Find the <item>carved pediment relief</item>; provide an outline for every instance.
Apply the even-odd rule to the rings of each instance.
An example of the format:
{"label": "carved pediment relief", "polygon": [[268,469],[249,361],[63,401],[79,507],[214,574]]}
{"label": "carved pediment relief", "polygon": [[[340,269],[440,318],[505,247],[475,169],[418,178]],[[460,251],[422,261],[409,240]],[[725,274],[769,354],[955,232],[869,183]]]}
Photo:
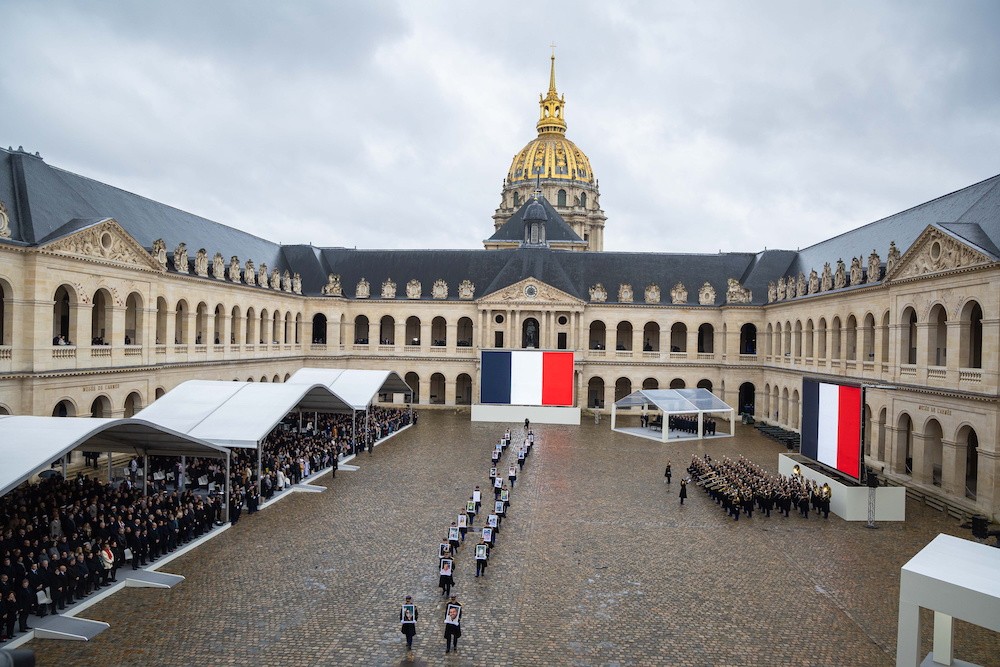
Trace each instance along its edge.
{"label": "carved pediment relief", "polygon": [[118,264],[149,271],[162,272],[166,269],[142,246],[118,225],[112,218],[98,224],[54,241],[41,247],[42,252],[71,256],[100,262]]}
{"label": "carved pediment relief", "polygon": [[994,261],[981,252],[934,228],[928,228],[902,256],[893,268],[891,275],[887,274],[886,278],[893,279],[913,278],[925,275],[974,266],[992,263]]}
{"label": "carved pediment relief", "polygon": [[580,304],[580,300],[539,280],[530,277],[484,296],[480,301],[484,303],[510,303],[515,302],[537,304],[564,304],[568,302]]}

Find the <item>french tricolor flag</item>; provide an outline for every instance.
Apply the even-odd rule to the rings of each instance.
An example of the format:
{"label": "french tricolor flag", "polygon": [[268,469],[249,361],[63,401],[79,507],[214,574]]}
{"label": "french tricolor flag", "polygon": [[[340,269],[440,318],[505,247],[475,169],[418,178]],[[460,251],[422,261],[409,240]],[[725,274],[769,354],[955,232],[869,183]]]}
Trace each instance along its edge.
{"label": "french tricolor flag", "polygon": [[481,388],[480,403],[537,406],[569,406],[573,404],[573,382],[574,354],[570,352],[555,352],[531,350],[482,351],[480,384]]}
{"label": "french tricolor flag", "polygon": [[803,401],[802,454],[855,478],[860,478],[861,452],[861,426],[862,388],[814,381],[803,380]]}

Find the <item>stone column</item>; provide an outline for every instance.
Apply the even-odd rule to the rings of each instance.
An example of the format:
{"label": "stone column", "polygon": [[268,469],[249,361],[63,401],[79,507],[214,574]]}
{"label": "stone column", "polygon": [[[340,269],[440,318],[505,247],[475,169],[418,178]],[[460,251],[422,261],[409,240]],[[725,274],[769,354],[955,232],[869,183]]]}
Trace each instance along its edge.
{"label": "stone column", "polygon": [[697,358],[698,328],[696,325],[688,324],[687,333],[687,356],[689,359],[693,359]]}
{"label": "stone column", "polygon": [[644,340],[643,336],[644,332],[643,328],[636,326],[634,322],[633,325],[632,338],[631,345],[634,357],[642,357],[641,352],[644,348]]}
{"label": "stone column", "polygon": [[963,339],[968,340],[970,327],[970,323],[968,322],[949,320],[947,323],[946,346],[947,351],[946,366],[950,380],[955,383],[958,379],[958,370],[962,364],[961,354],[962,348],[961,343]]}
{"label": "stone column", "polygon": [[445,389],[444,404],[452,406],[456,405],[456,389],[457,383],[455,379],[446,377],[445,382]]}
{"label": "stone column", "polygon": [[965,481],[967,446],[966,444],[942,439],[942,489],[947,493],[961,498],[965,498]]}
{"label": "stone column", "polygon": [[918,322],[916,326],[917,335],[916,348],[916,380],[918,384],[925,384],[927,377],[929,334],[930,323],[924,322]]}
{"label": "stone column", "polygon": [[985,514],[995,516],[1000,514],[1000,453],[984,450],[981,445],[978,451],[977,476],[977,505]]}
{"label": "stone column", "polygon": [[394,349],[398,354],[406,343],[406,323],[404,318],[394,319]]}
{"label": "stone column", "polygon": [[426,320],[422,320],[419,328],[420,346],[422,350],[427,350],[433,342],[431,334],[432,328],[432,321],[428,321]]}
{"label": "stone column", "polygon": [[419,387],[418,391],[420,400],[420,405],[425,405],[430,404],[431,384],[430,375],[421,376],[418,383]]}
{"label": "stone column", "polygon": [[446,348],[449,353],[454,353],[457,346],[457,331],[458,329],[457,320],[446,320],[446,338],[447,344]]}
{"label": "stone column", "polygon": [[927,484],[932,484],[932,472],[930,469],[930,462],[927,450],[930,440],[930,438],[921,433],[914,432],[912,435],[913,442],[912,453],[912,477],[914,481]]}

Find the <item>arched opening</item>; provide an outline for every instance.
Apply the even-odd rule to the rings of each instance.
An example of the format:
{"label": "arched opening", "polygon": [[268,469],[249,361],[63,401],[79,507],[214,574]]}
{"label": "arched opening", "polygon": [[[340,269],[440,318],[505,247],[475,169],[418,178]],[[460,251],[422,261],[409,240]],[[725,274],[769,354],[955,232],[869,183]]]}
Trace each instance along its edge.
{"label": "arched opening", "polygon": [[280,375],[276,374],[275,374],[272,379],[272,382],[275,383],[279,383],[281,382]]}
{"label": "arched opening", "polygon": [[369,319],[364,315],[358,315],[354,321],[354,344],[361,345],[365,345],[369,344]]}
{"label": "arched opening", "polygon": [[630,379],[622,377],[615,382],[615,396],[614,400],[617,401],[627,396],[632,393],[632,385]]}
{"label": "arched opening", "polygon": [[457,324],[457,338],[456,345],[459,347],[472,347],[474,332],[472,319],[468,317],[461,317]]}
{"label": "arched opening", "polygon": [[587,405],[596,408],[604,408],[605,384],[603,378],[597,377],[592,377],[588,382],[588,398]]}
{"label": "arched opening", "polygon": [[783,423],[789,423],[789,393],[787,387],[782,389],[781,394],[781,412],[784,416]]}
{"label": "arched opening", "polygon": [[960,446],[965,444],[965,459],[964,464],[965,470],[965,474],[958,477],[964,478],[964,493],[965,497],[975,500],[977,498],[978,484],[978,436],[975,430],[969,426],[964,426],[958,433],[957,441]]}
{"label": "arched opening", "polygon": [[57,403],[54,407],[52,414],[53,417],[75,417],[77,414],[76,407],[73,402],[68,399],[64,399]]}
{"label": "arched opening", "polygon": [[768,356],[774,356],[774,332],[772,324],[768,322],[766,333],[766,352]]}
{"label": "arched opening", "polygon": [[783,345],[783,327],[782,323],[778,322],[775,327],[774,333],[775,343],[774,345],[775,349],[775,354],[778,356],[783,356],[784,352]]}
{"label": "arched opening", "polygon": [[158,346],[167,344],[168,307],[167,301],[162,297],[158,297],[156,304],[156,321],[155,342]]}
{"label": "arched opening", "polygon": [[858,338],[857,331],[857,318],[852,314],[847,317],[845,332],[845,348],[846,359],[850,361],[857,361],[857,342]]}
{"label": "arched opening", "polygon": [[589,328],[589,349],[594,350],[602,350],[606,349],[606,328],[603,321],[598,320],[591,322]]}
{"label": "arched opening", "polygon": [[123,415],[124,418],[131,418],[142,409],[142,396],[137,392],[131,392],[125,399]]}
{"label": "arched opening", "polygon": [[294,340],[294,320],[289,310],[287,311],[284,317],[284,329],[281,341],[284,344],[291,344]]}
{"label": "arched opening", "polygon": [[946,366],[947,362],[947,314],[944,307],[940,304],[936,304],[931,310],[929,316],[928,339],[928,350],[927,365],[932,366]]}
{"label": "arched opening", "polygon": [[670,382],[669,387],[671,389],[683,389],[687,386],[684,380],[680,378],[675,378]]}
{"label": "arched opening", "polygon": [[187,345],[188,335],[187,329],[188,311],[187,301],[182,299],[177,302],[177,306],[174,310],[174,345]]}
{"label": "arched opening", "polygon": [[960,366],[966,368],[982,368],[983,324],[983,311],[979,303],[975,301],[969,301],[963,308],[960,321],[961,325],[959,349],[960,357]]}
{"label": "arched opening", "polygon": [[877,460],[881,461],[885,461],[885,457],[887,416],[887,408],[883,407],[879,412],[877,428],[876,455]]}
{"label": "arched opening", "polygon": [[627,321],[623,321],[618,323],[616,330],[616,344],[615,349],[621,351],[632,351],[632,342],[633,328],[631,322]]}
{"label": "arched opening", "polygon": [[327,344],[327,319],[324,313],[318,313],[313,316],[312,323],[312,339],[315,344]]}
{"label": "arched opening", "polygon": [[395,321],[393,317],[389,315],[385,315],[380,319],[379,336],[379,343],[382,345],[395,345]]}
{"label": "arched opening", "polygon": [[863,447],[864,455],[869,457],[872,456],[872,434],[873,430],[872,413],[870,406],[866,403],[863,407],[862,413],[864,438],[863,441]]}
{"label": "arched opening", "polygon": [[794,355],[797,359],[802,357],[803,348],[802,344],[803,330],[802,322],[800,320],[796,320],[794,327],[793,350]]}
{"label": "arched opening", "polygon": [[456,379],[456,405],[470,405],[472,402],[472,381],[470,376],[465,373],[460,373]]}
{"label": "arched opening", "polygon": [[258,323],[254,307],[249,307],[246,312],[246,319],[245,344],[250,345],[256,344],[257,336],[257,321]]}
{"label": "arched opening", "polygon": [[431,330],[432,346],[443,347],[447,345],[447,323],[445,317],[438,316],[432,319]]}
{"label": "arched opening", "polygon": [[156,389],[154,393],[154,400],[157,400],[162,397],[166,393],[164,389],[161,387],[156,388]]}
{"label": "arched opening", "polygon": [[703,379],[697,382],[696,388],[706,389],[710,392],[714,391],[713,390],[713,384],[711,380],[707,379]]}
{"label": "arched opening", "polygon": [[933,485],[941,486],[942,482],[943,432],[940,423],[934,418],[928,420],[924,427],[923,440],[924,445],[922,477],[923,481],[930,480]]}
{"label": "arched opening", "polygon": [[271,319],[267,309],[262,309],[260,313],[259,322],[259,329],[258,336],[260,344],[267,344],[269,341],[269,334],[271,323]]}
{"label": "arched opening", "polygon": [[916,343],[917,341],[917,318],[915,310],[911,307],[907,307],[902,313],[900,335],[900,363],[904,364],[915,365],[917,357]]}
{"label": "arched opening", "polygon": [[765,384],[763,398],[764,396],[764,414],[767,418],[771,413],[771,389],[769,383]]}
{"label": "arched opening", "polygon": [[208,305],[204,302],[200,302],[197,307],[196,312],[196,324],[195,329],[196,333],[195,344],[200,345],[207,344],[210,339],[209,337],[210,333],[208,329]]}
{"label": "arched opening", "polygon": [[659,388],[658,380],[655,378],[645,378],[642,383],[642,390],[655,390]]}
{"label": "arched opening", "polygon": [[111,404],[109,398],[104,395],[98,395],[93,401],[90,408],[90,417],[95,418],[109,418],[111,415]]}
{"label": "arched opening", "polygon": [[749,382],[743,382],[739,387],[738,398],[739,410],[742,414],[755,415],[755,386]]}
{"label": "arched opening", "polygon": [[708,323],[704,323],[699,326],[697,344],[699,353],[712,354],[714,353],[714,327]]}
{"label": "arched opening", "polygon": [[527,317],[522,324],[522,348],[539,348],[540,333],[538,321],[532,317]]}
{"label": "arched opening", "polygon": [[234,306],[231,311],[230,321],[231,323],[231,329],[229,339],[230,345],[235,345],[243,340],[243,319],[240,307],[238,306]]}
{"label": "arched opening", "polygon": [[221,345],[225,343],[225,332],[226,314],[224,306],[221,304],[217,304],[214,315],[213,332],[212,338],[214,345]]}
{"label": "arched opening", "polygon": [[123,341],[125,345],[142,345],[143,327],[143,303],[141,295],[136,292],[131,292],[126,299],[125,326],[125,333]]}
{"label": "arched opening", "polygon": [[643,331],[643,351],[660,352],[660,326],[655,322],[649,322],[645,324]]}
{"label": "arched opening", "polygon": [[513,194],[512,204],[513,208],[517,208],[521,205],[521,201],[519,193],[515,191]]}
{"label": "arched opening", "polygon": [[581,192],[579,198],[580,202],[580,206],[585,209],[587,205],[587,197],[586,192]]}
{"label": "arched opening", "polygon": [[291,375],[290,373],[286,373],[284,377],[284,381],[286,382],[290,379]]}
{"label": "arched opening", "polygon": [[64,285],[57,288],[54,296],[53,315],[53,343],[71,345],[75,344],[71,339],[70,333],[75,327],[76,308],[71,307],[76,305],[76,294]]}
{"label": "arched opening", "polygon": [[274,344],[279,344],[283,341],[282,330],[282,317],[279,311],[275,310],[272,317],[271,336],[271,342]]}
{"label": "arched opening", "polygon": [[862,343],[862,360],[866,362],[873,362],[875,349],[875,319],[873,313],[868,313],[865,317],[863,326]]}
{"label": "arched opening", "polygon": [[827,352],[827,323],[824,317],[819,319],[817,330],[817,358],[821,359],[825,359],[828,357]]}
{"label": "arched opening", "polygon": [[9,302],[12,298],[13,293],[10,284],[3,280],[0,280],[0,345],[11,346],[12,324],[11,320],[13,311],[12,306]]}
{"label": "arched opening", "polygon": [[791,422],[791,427],[795,429],[799,428],[799,412],[800,414],[799,403],[800,403],[798,390],[794,389],[791,394],[791,401],[788,412]]}
{"label": "arched opening", "polygon": [[112,302],[110,294],[106,289],[102,288],[96,291],[92,300],[91,331],[91,345],[110,345],[113,339],[112,324],[113,319],[112,310]]}
{"label": "arched opening", "polygon": [[773,411],[773,417],[774,421],[779,422],[782,415],[784,415],[786,406],[781,404],[779,387],[775,386],[772,391],[772,401],[771,403]]}
{"label": "arched opening", "polygon": [[420,382],[419,375],[412,371],[405,374],[404,379],[405,383],[408,385],[412,392],[412,404],[420,404]]}
{"label": "arched opening", "polygon": [[889,361],[890,346],[889,337],[890,316],[888,310],[883,314],[881,328],[881,362],[885,363]]}
{"label": "arched opening", "polygon": [[792,327],[790,321],[785,322],[783,334],[783,355],[790,358],[792,351]]}
{"label": "arched opening", "polygon": [[6,416],[11,415],[11,413],[9,409],[5,406],[4,405],[0,405],[0,416]]}
{"label": "arched opening", "polygon": [[755,325],[751,323],[745,323],[740,330],[740,354],[744,354],[753,355],[757,353],[757,329]]}
{"label": "arched opening", "polygon": [[814,326],[813,321],[811,318],[806,321],[804,337],[805,341],[805,357],[811,360],[814,356]]}
{"label": "arched opening", "polygon": [[295,315],[294,322],[294,344],[300,345],[302,341],[302,330],[303,316],[301,312],[300,312]]}
{"label": "arched opening", "polygon": [[557,193],[557,207],[567,207],[567,194],[564,189],[560,189]]}
{"label": "arched opening", "polygon": [[687,325],[681,322],[676,322],[671,327],[671,352],[686,352],[687,338]]}
{"label": "arched opening", "polygon": [[913,429],[912,420],[907,413],[902,413],[899,417],[897,423],[897,440],[896,445],[898,462],[903,464],[904,473],[912,475],[913,457],[912,459]]}
{"label": "arched opening", "polygon": [[431,375],[430,384],[430,404],[445,404],[445,378],[443,374],[439,373],[435,373]]}
{"label": "arched opening", "polygon": [[831,359],[838,360],[842,358],[842,348],[841,344],[842,328],[842,323],[838,315],[832,319],[831,325]]}
{"label": "arched opening", "polygon": [[411,316],[406,319],[405,326],[405,345],[418,346],[421,344],[420,333],[421,323],[419,318],[415,316]]}

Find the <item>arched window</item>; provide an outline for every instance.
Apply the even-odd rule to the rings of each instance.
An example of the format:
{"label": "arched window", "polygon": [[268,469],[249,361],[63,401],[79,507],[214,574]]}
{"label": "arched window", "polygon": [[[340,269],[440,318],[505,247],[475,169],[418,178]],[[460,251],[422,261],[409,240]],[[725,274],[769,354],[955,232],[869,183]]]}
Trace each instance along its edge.
{"label": "arched window", "polygon": [[110,345],[112,341],[112,324],[113,320],[112,309],[112,301],[109,293],[106,289],[102,288],[96,291],[93,298],[91,326],[91,345]]}
{"label": "arched window", "polygon": [[243,334],[243,320],[240,308],[239,306],[234,306],[231,311],[231,315],[230,319],[231,325],[231,329],[229,338],[229,342],[231,345],[235,345],[241,342]]}
{"label": "arched window", "polygon": [[474,334],[473,327],[473,321],[468,317],[461,317],[458,322],[457,327],[457,338],[456,345],[460,347],[472,347]]}
{"label": "arched window", "polygon": [[157,300],[155,344],[159,345],[163,345],[167,344],[168,306],[165,298],[159,296]]}
{"label": "arched window", "polygon": [[768,323],[766,333],[766,350],[768,356],[773,356],[774,352],[774,331],[772,323]]}
{"label": "arched window", "polygon": [[560,189],[557,193],[557,207],[567,207],[567,194],[564,189]]}
{"label": "arched window", "polygon": [[[960,445],[965,443],[966,451],[964,464],[965,470],[964,475],[959,474],[959,483],[964,477],[964,496],[973,500],[977,499],[978,479],[978,436],[975,430],[969,426],[965,426],[959,431],[957,440]],[[959,465],[963,464],[959,460]]]}
{"label": "arched window", "polygon": [[218,304],[215,310],[214,320],[213,335],[212,341],[216,345],[220,345],[225,344],[225,324],[226,320],[225,309],[222,304]]}
{"label": "arched window", "polygon": [[684,380],[680,378],[675,378],[670,382],[669,389],[683,389],[687,386]]}
{"label": "arched window", "polygon": [[698,339],[697,344],[699,353],[714,354],[714,328],[710,323],[705,323],[700,325],[698,331]]}
{"label": "arched window", "polygon": [[[601,320],[592,321],[589,327],[589,349],[594,350],[602,350],[606,349],[606,326]],[[603,393],[601,398],[603,401]]]}
{"label": "arched window", "polygon": [[420,333],[421,323],[419,318],[415,316],[411,316],[407,318],[405,325],[405,345],[418,346],[421,344]]}
{"label": "arched window", "polygon": [[11,338],[12,329],[11,320],[13,309],[9,302],[12,297],[12,293],[11,286],[6,281],[0,280],[0,345],[11,345]]}
{"label": "arched window", "polygon": [[582,208],[586,208],[587,204],[587,197],[586,192],[581,192],[580,195],[580,205]]}
{"label": "arched window", "polygon": [[745,382],[740,385],[738,396],[739,404],[739,411],[744,414],[753,415],[755,410],[755,386],[749,382]]}
{"label": "arched window", "polygon": [[514,193],[513,191],[513,208],[518,208],[521,204],[519,193],[515,191]]}
{"label": "arched window", "polygon": [[603,378],[597,377],[592,377],[588,382],[588,398],[587,402],[588,406],[595,408],[603,408],[605,399],[605,384]]}
{"label": "arched window", "polygon": [[136,292],[131,292],[126,300],[125,327],[125,332],[123,343],[127,345],[141,345],[143,332],[143,311],[142,298],[140,294]]}
{"label": "arched window", "polygon": [[966,368],[982,368],[983,321],[983,309],[977,301],[970,301],[963,308],[961,315],[960,344],[960,366]]}
{"label": "arched window", "polygon": [[465,373],[460,373],[456,379],[456,397],[455,401],[457,405],[470,405],[472,402],[472,381],[470,376]]}
{"label": "arched window", "polygon": [[812,359],[814,355],[814,325],[812,319],[808,319],[806,323],[805,332],[805,355],[807,359]]}
{"label": "arched window", "polygon": [[751,323],[747,323],[741,327],[740,336],[740,354],[744,354],[753,355],[757,353],[757,329],[755,325]]}
{"label": "arched window", "polygon": [[208,328],[208,305],[204,302],[200,302],[197,307],[196,314],[196,323],[195,330],[196,334],[195,341],[195,345],[204,345],[210,342],[210,336],[211,332]]}
{"label": "arched window", "polygon": [[709,392],[713,391],[713,383],[708,379],[703,379],[697,382],[696,387],[708,390]]}
{"label": "arched window", "polygon": [[447,323],[444,317],[438,316],[433,318],[431,328],[431,342],[432,346],[443,347],[447,345]]}
{"label": "arched window", "polygon": [[260,344],[266,344],[270,341],[268,337],[269,333],[271,320],[267,309],[262,309],[260,313],[258,337]]}
{"label": "arched window", "polygon": [[671,343],[670,352],[687,352],[687,326],[682,322],[676,322],[671,327]]}
{"label": "arched window", "polygon": [[257,336],[256,328],[258,321],[253,307],[249,307],[246,312],[246,319],[245,344],[250,345],[256,344]]}
{"label": "arched window", "polygon": [[643,380],[642,387],[643,390],[655,390],[659,388],[659,384],[657,378],[647,378]]}
{"label": "arched window", "polygon": [[838,360],[842,358],[841,337],[841,321],[839,316],[832,319],[831,324],[831,359]]}
{"label": "arched window", "polygon": [[294,343],[297,345],[301,344],[302,340],[302,328],[303,316],[301,312],[296,314],[294,322]]}
{"label": "arched window", "polygon": [[387,315],[382,317],[380,323],[379,344],[386,345],[395,345],[395,319],[391,316]]}
{"label": "arched window", "polygon": [[430,404],[445,404],[445,378],[443,374],[439,373],[435,373],[431,375],[430,384]]}
{"label": "arched window", "polygon": [[942,485],[943,432],[940,424],[936,419],[930,418],[924,426],[923,441],[923,469],[914,471],[915,476],[918,481],[930,482],[937,487]]}
{"label": "arched window", "polygon": [[846,360],[857,361],[857,319],[852,313],[848,318],[846,324]]}
{"label": "arched window", "polygon": [[873,362],[875,357],[875,319],[873,314],[869,313],[865,317],[863,326],[862,345],[862,360],[866,362]]}
{"label": "arched window", "polygon": [[907,307],[903,312],[901,320],[902,327],[900,330],[900,363],[904,364],[915,365],[917,356],[916,341],[917,343],[917,318],[915,310],[911,307]]}
{"label": "arched window", "polygon": [[312,324],[312,341],[316,344],[327,344],[327,317],[322,313],[318,313],[313,317]]}
{"label": "arched window", "polygon": [[627,321],[622,321],[617,325],[616,338],[616,350],[625,351],[632,351],[632,344],[633,328],[631,322]]}
{"label": "arched window", "polygon": [[643,350],[650,352],[660,352],[660,327],[658,323],[654,322],[649,322],[644,326],[643,335]]}
{"label": "arched window", "polygon": [[404,380],[412,392],[412,398],[411,400],[413,404],[420,404],[420,397],[419,393],[420,389],[420,381],[418,373],[412,372],[405,373]]}
{"label": "arched window", "polygon": [[937,304],[931,310],[929,315],[927,363],[930,366],[946,366],[947,362],[947,314],[942,304]]}
{"label": "arched window", "polygon": [[631,380],[622,376],[616,381],[615,388],[615,402],[627,396],[632,393],[632,389]]}
{"label": "arched window", "polygon": [[73,345],[77,343],[71,340],[71,333],[76,327],[76,310],[77,294],[70,288],[64,285],[57,288],[54,298],[53,313],[53,344],[60,344]]}
{"label": "arched window", "polygon": [[536,349],[540,347],[540,329],[538,321],[534,318],[530,317],[525,319],[522,325],[522,348],[529,348]]}
{"label": "arched window", "polygon": [[124,405],[123,418],[131,418],[142,409],[142,396],[137,392],[131,392],[126,398]]}
{"label": "arched window", "polygon": [[365,345],[369,344],[369,319],[364,315],[359,315],[355,318],[354,325],[354,344],[359,345]]}
{"label": "arched window", "polygon": [[819,359],[827,359],[827,323],[825,318],[819,318],[816,334],[817,336],[817,346],[816,357]]}

